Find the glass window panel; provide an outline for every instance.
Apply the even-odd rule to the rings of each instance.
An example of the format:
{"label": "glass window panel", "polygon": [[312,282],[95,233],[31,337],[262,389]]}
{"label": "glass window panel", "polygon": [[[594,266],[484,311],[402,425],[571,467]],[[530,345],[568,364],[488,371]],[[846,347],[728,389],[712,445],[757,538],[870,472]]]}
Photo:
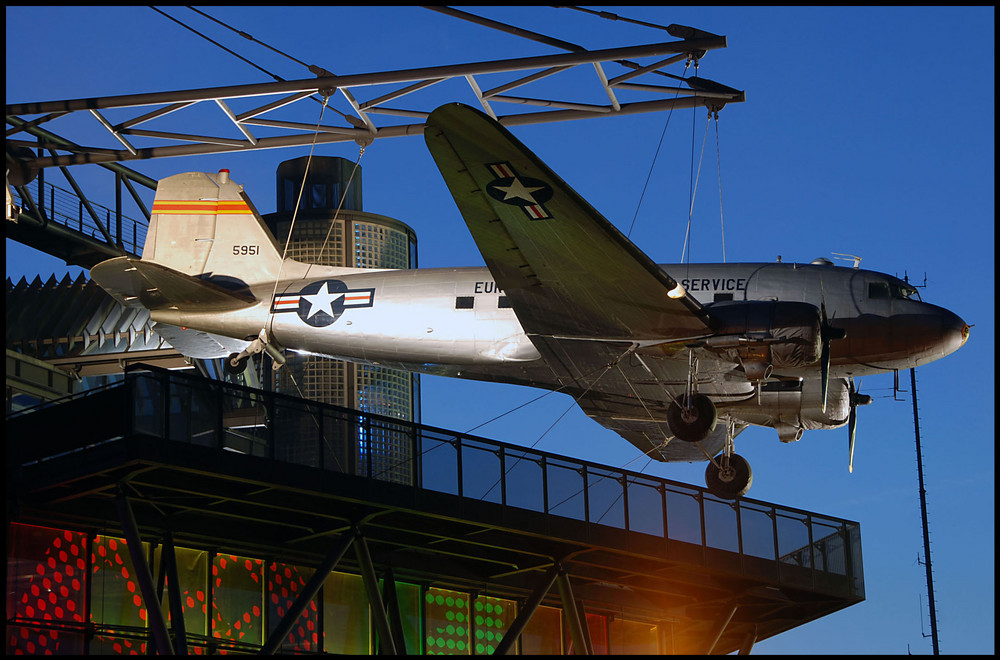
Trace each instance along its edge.
{"label": "glass window panel", "polygon": [[274,425],[277,430],[274,439],[274,456],[276,460],[314,467],[319,467],[320,431],[321,416],[317,407],[299,406],[282,401],[275,406],[275,420]]}
{"label": "glass window panel", "polygon": [[95,635],[91,641],[89,647],[89,655],[145,655],[147,648],[146,642],[141,640],[125,637],[102,635]]}
{"label": "glass window panel", "polygon": [[[419,585],[396,582],[396,594],[399,607],[404,638],[408,655],[420,653],[423,617],[421,592],[423,588]],[[403,650],[397,650],[400,654]]]}
{"label": "glass window panel", "polygon": [[263,638],[263,561],[229,554],[221,554],[214,557],[212,564],[212,637],[240,642],[261,645]]}
{"label": "glass window panel", "polygon": [[605,655],[608,653],[607,640],[607,617],[602,615],[587,613],[586,619],[594,654],[597,655]]}
{"label": "glass window panel", "polygon": [[696,491],[680,491],[669,488],[665,491],[667,511],[667,523],[668,537],[671,539],[700,545],[702,541],[700,509]]}
{"label": "glass window panel", "polygon": [[[8,528],[7,587],[7,616],[42,621],[61,621],[76,624],[83,624],[86,565],[86,535],[64,530],[13,523]],[[34,654],[53,653],[83,653],[82,636],[56,630],[26,626],[8,626],[8,653]]]}
{"label": "glass window panel", "polygon": [[[175,547],[175,551],[181,603],[184,619],[185,632],[189,634],[207,635],[207,598],[208,552],[185,548]],[[169,576],[164,587],[163,609],[169,623],[171,619],[169,591]],[[158,575],[162,558],[162,546],[158,546],[154,552],[154,562],[153,575]]]}
{"label": "glass window panel", "polygon": [[[279,623],[294,604],[300,593],[314,573],[314,569],[274,562],[270,563],[267,573],[267,584],[268,626],[269,634],[275,630]],[[314,597],[297,619],[280,647],[281,652],[318,651],[318,605]]]}
{"label": "glass window panel", "polygon": [[565,464],[550,459],[546,464],[548,493],[548,513],[580,520],[585,520],[584,501],[584,484],[581,467]]}
{"label": "glass window panel", "polygon": [[323,613],[323,650],[328,653],[352,655],[370,655],[370,616],[367,596],[364,587],[363,580],[360,576],[336,572],[332,572],[324,582],[323,593],[324,606]]}
{"label": "glass window panel", "polygon": [[475,655],[489,655],[493,653],[516,616],[516,606],[514,601],[485,596],[478,596],[473,603],[473,628],[474,632],[473,651]]}
{"label": "glass window panel", "polygon": [[629,516],[629,530],[660,536],[663,536],[663,503],[661,495],[655,482],[629,477],[628,486]]}
{"label": "glass window panel", "polygon": [[136,433],[147,434],[157,437],[164,437],[164,423],[161,385],[157,379],[151,375],[141,374],[134,379],[133,423]]}
{"label": "glass window panel", "polygon": [[441,655],[470,655],[470,599],[468,594],[433,587],[426,590],[424,608],[426,653]]}
{"label": "glass window panel", "polygon": [[560,609],[544,606],[539,606],[526,625],[521,636],[521,654],[526,655],[561,655],[563,632],[562,613]]}
{"label": "glass window panel", "polygon": [[[121,626],[144,627],[148,621],[147,610],[135,574],[136,573],[125,539],[98,535],[93,538],[91,557],[91,583],[92,587],[91,606],[91,622],[109,626]],[[144,557],[148,557],[148,543],[143,543],[142,553]]]}
{"label": "glass window panel", "polygon": [[610,653],[614,655],[650,655],[659,654],[658,629],[655,624],[632,621],[616,618],[609,625],[609,633]]}
{"label": "glass window panel", "polygon": [[589,516],[590,522],[625,529],[625,513],[624,500],[621,476],[619,473],[605,471],[594,468],[587,468]]}

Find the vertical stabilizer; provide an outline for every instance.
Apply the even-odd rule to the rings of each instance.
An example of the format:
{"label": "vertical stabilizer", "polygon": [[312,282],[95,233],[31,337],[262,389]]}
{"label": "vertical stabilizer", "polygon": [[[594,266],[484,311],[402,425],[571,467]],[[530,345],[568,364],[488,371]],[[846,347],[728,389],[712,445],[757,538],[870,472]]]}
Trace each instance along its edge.
{"label": "vertical stabilizer", "polygon": [[229,180],[229,170],[221,170],[218,174],[195,172],[178,174],[161,180],[158,184],[142,260],[156,263],[191,276],[209,276],[213,278],[233,278],[247,285],[277,280],[281,263],[280,252],[276,242],[240,185]]}

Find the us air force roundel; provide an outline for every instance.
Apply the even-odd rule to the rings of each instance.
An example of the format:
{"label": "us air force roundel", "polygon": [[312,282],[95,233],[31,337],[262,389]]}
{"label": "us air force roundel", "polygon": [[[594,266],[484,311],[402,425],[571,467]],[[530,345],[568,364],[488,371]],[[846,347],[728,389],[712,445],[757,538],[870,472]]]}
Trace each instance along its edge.
{"label": "us air force roundel", "polygon": [[531,178],[519,176],[513,166],[505,162],[486,165],[497,178],[489,183],[486,188],[488,194],[495,199],[504,203],[520,207],[531,220],[539,220],[553,218],[543,204],[553,197],[553,189],[543,181]]}
{"label": "us air force roundel", "polygon": [[307,324],[314,327],[323,327],[331,325],[341,316],[345,308],[358,307],[372,307],[374,299],[374,288],[358,289],[349,289],[345,283],[339,280],[319,280],[308,284],[295,294],[280,294],[275,297],[272,309],[273,313],[294,312]]}

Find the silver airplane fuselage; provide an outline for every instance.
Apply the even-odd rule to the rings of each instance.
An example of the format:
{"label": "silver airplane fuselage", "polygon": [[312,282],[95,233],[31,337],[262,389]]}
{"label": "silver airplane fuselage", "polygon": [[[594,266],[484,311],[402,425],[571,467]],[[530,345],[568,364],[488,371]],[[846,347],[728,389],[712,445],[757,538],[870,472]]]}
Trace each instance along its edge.
{"label": "silver airplane fuselage", "polygon": [[[251,290],[260,303],[250,308],[226,313],[153,310],[152,320],[228,336],[253,338],[263,326],[279,345],[294,346],[296,351],[426,373],[546,387],[546,369],[532,367],[541,357],[485,267],[406,270],[343,270],[310,265],[309,278]],[[915,367],[940,358],[959,348],[968,336],[968,327],[955,313],[920,300],[915,288],[898,278],[876,272],[824,264],[750,263],[730,264],[664,265],[664,270],[682,285],[688,294],[707,307],[730,301],[793,301],[824,307],[831,326],[845,330],[845,338],[831,343],[831,377],[854,377]],[[811,365],[774,374],[789,377],[807,377],[819,367]],[[645,343],[656,345],[655,336]]]}

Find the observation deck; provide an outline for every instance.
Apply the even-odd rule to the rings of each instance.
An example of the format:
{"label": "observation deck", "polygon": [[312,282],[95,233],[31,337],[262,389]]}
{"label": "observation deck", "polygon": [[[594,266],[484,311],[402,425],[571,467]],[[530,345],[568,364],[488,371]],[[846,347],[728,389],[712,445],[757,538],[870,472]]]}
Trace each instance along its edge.
{"label": "observation deck", "polygon": [[133,512],[139,538],[152,542],[170,531],[174,544],[330,569],[331,549],[349,537],[360,540],[372,559],[336,556],[331,565],[372,577],[372,566],[409,583],[510,599],[526,612],[539,605],[562,607],[569,631],[579,645],[591,644],[586,626],[574,625],[566,604],[575,602],[580,622],[595,614],[653,625],[659,630],[661,653],[729,653],[865,599],[858,523],[748,498],[725,502],[699,487],[464,434],[146,366],[132,366],[121,382],[17,413],[7,418],[8,521],[83,530],[130,530],[121,502]]}

